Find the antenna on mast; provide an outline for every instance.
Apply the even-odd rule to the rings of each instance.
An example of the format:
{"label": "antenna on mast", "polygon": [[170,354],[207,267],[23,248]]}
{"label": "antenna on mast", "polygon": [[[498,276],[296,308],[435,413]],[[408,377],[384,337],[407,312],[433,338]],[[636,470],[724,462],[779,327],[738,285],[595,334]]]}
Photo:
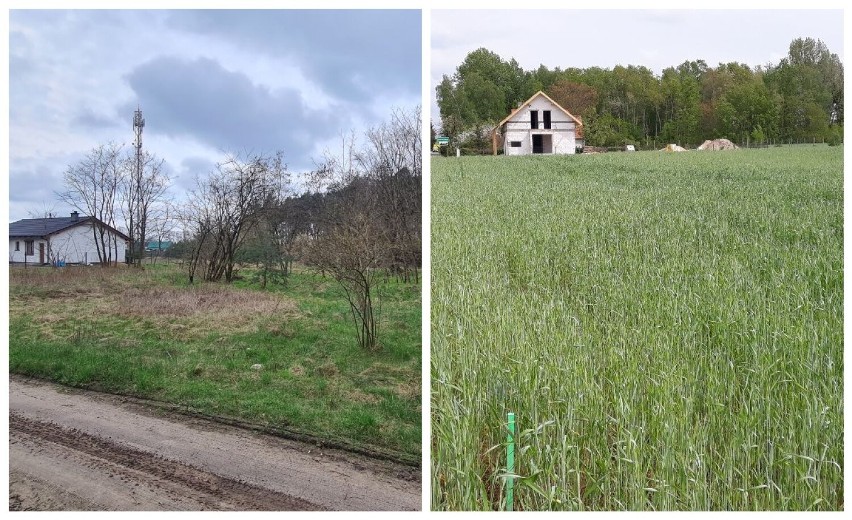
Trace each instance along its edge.
{"label": "antenna on mast", "polygon": [[134,112],[133,127],[136,134],[136,141],[134,144],[137,150],[137,154],[141,150],[142,144],[142,133],[145,123],[142,113],[141,109],[137,105],[137,110]]}

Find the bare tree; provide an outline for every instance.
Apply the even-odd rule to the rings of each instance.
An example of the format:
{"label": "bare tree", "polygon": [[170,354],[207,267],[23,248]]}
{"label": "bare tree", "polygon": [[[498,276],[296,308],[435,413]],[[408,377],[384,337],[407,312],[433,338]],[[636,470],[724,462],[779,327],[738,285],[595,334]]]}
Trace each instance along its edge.
{"label": "bare tree", "polygon": [[224,278],[228,283],[234,279],[236,254],[251,230],[256,226],[268,208],[268,201],[280,199],[287,185],[286,166],[283,161],[283,154],[279,152],[275,156],[252,155],[245,157],[229,155],[224,162],[217,164],[207,179],[197,179],[197,188],[190,193],[188,212],[184,217],[194,240],[190,261],[190,279],[191,283],[198,267],[203,266],[205,281],[218,281]]}
{"label": "bare tree", "polygon": [[419,176],[422,171],[422,144],[421,111],[419,106],[410,111],[399,108],[394,109],[388,121],[367,131],[369,146],[358,153],[358,160],[361,164],[364,171],[380,175],[386,172],[394,172],[404,169],[410,170],[414,175]]}
{"label": "bare tree", "polygon": [[184,241],[188,243],[186,262],[188,280],[190,284],[194,283],[195,276],[204,258],[211,255],[205,251],[209,248],[208,243],[214,232],[214,226],[211,209],[205,199],[198,195],[191,196],[180,217],[184,228],[184,233],[189,237]]}
{"label": "bare tree", "polygon": [[164,161],[145,151],[138,160],[135,154],[129,155],[125,160],[120,192],[121,208],[127,226],[131,247],[132,261],[136,265],[141,267],[147,240],[149,224],[153,214],[162,210],[161,205],[171,179],[163,167]]}
{"label": "bare tree", "polygon": [[371,179],[361,177],[354,179],[344,187],[333,190],[327,195],[320,232],[310,245],[310,261],[320,269],[329,272],[345,291],[356,330],[358,343],[363,349],[374,350],[379,349],[377,315],[374,305],[378,300],[376,286],[385,244],[380,222],[376,217],[376,201]]}
{"label": "bare tree", "polygon": [[315,238],[310,242],[309,259],[320,270],[329,272],[342,287],[347,297],[361,347],[372,351],[379,348],[376,305],[379,300],[376,290],[381,270],[412,265],[416,272],[420,259],[420,227],[422,151],[419,108],[411,112],[395,110],[389,122],[367,132],[368,146],[358,149],[354,135],[342,139],[343,145],[339,156],[326,153],[325,160],[313,175],[313,182],[323,181],[327,190]]}
{"label": "bare tree", "polygon": [[76,164],[68,167],[64,175],[65,191],[56,194],[62,201],[82,212],[97,219],[92,225],[93,235],[100,264],[106,266],[113,264],[117,261],[112,252],[117,252],[118,245],[116,235],[107,232],[107,226],[115,228],[117,195],[123,174],[123,162],[121,158],[122,147],[114,142],[94,148]]}
{"label": "bare tree", "polygon": [[376,195],[380,202],[377,216],[382,221],[386,244],[384,264],[391,272],[401,275],[405,281],[418,274],[421,261],[422,165],[421,115],[419,107],[410,111],[395,108],[389,121],[367,132],[368,146],[357,155],[362,170],[375,181]]}

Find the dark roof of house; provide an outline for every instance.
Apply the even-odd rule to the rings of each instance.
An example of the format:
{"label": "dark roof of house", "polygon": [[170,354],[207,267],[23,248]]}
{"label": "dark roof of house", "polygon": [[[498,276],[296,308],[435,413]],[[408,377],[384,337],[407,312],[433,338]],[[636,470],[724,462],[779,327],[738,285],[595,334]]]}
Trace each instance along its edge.
{"label": "dark roof of house", "polygon": [[[97,218],[84,216],[74,217],[70,217],[23,219],[9,224],[9,237],[46,237],[75,226],[91,222],[100,222]],[[125,240],[129,239],[126,235],[115,229],[110,226],[105,226]]]}

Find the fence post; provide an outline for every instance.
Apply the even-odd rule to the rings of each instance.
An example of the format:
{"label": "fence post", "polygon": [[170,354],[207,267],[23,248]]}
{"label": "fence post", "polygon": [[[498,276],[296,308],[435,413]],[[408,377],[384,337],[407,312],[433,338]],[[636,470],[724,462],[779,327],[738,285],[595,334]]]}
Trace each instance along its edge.
{"label": "fence post", "polygon": [[506,511],[513,511],[513,502],[514,480],[513,476],[515,471],[514,454],[515,414],[512,412],[508,412],[508,427],[507,450],[507,483],[506,506]]}

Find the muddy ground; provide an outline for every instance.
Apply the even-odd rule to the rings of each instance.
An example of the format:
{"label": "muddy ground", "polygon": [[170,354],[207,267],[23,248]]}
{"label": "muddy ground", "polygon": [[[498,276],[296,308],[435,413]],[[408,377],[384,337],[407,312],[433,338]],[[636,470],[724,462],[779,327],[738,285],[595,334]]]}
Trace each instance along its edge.
{"label": "muddy ground", "polygon": [[75,389],[11,375],[9,391],[9,510],[242,510],[419,510],[421,506],[420,469],[336,450],[332,450],[201,419],[193,418],[142,401]]}

